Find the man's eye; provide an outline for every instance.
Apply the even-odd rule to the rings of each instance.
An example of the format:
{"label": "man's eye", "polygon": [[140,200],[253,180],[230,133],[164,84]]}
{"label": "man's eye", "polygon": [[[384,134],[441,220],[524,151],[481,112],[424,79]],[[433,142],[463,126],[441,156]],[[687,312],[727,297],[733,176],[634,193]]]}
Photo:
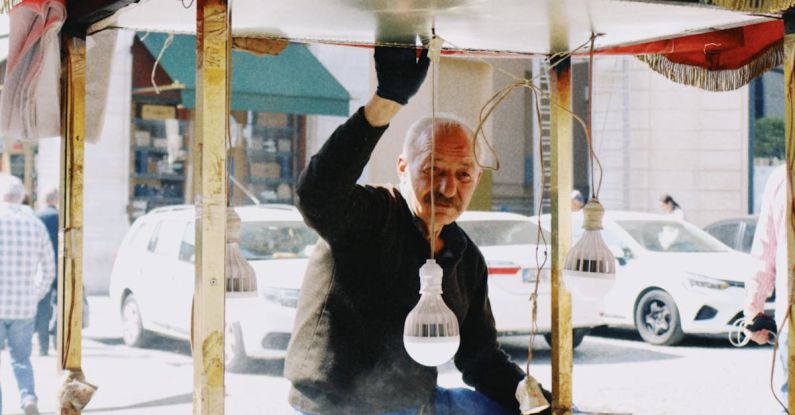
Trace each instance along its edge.
{"label": "man's eye", "polygon": [[466,183],[470,182],[472,180],[472,176],[467,172],[461,172],[459,175],[459,180]]}

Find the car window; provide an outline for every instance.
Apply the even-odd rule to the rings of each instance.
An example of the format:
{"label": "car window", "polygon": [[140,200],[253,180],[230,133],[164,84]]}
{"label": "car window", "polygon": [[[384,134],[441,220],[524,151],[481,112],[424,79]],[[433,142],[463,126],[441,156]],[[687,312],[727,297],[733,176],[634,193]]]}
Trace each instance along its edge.
{"label": "car window", "polygon": [[178,259],[185,262],[194,263],[195,259],[195,223],[187,223],[183,232],[179,250]]}
{"label": "car window", "polygon": [[[538,228],[535,223],[529,221],[515,220],[484,220],[482,221],[459,221],[458,224],[477,245],[482,247],[489,246],[537,244],[539,240],[538,233]],[[551,236],[547,231],[542,231],[546,241],[550,244]]]}
{"label": "car window", "polygon": [[241,251],[246,259],[251,260],[294,258],[307,258],[316,244],[319,237],[315,231],[308,227],[301,221],[290,221],[268,222],[243,222],[241,228]]}
{"label": "car window", "polygon": [[721,252],[726,251],[724,246],[699,229],[679,222],[669,221],[615,221],[642,246],[646,249],[657,252]]}
{"label": "car window", "polygon": [[743,234],[741,243],[740,250],[747,253],[751,251],[752,246],[755,232],[756,228],[756,222],[747,223]]}
{"label": "car window", "polygon": [[134,233],[131,237],[129,244],[134,250],[146,250],[152,237],[152,231],[155,225],[151,222],[144,222],[134,230]]}
{"label": "car window", "polygon": [[179,247],[179,242],[182,238],[185,226],[185,221],[175,221],[161,221],[156,232],[156,239],[153,253],[160,255],[168,256],[172,257],[177,256],[177,252]]}
{"label": "car window", "polygon": [[713,226],[707,229],[707,232],[728,246],[734,248],[735,246],[739,223],[730,223],[728,224],[724,224]]}

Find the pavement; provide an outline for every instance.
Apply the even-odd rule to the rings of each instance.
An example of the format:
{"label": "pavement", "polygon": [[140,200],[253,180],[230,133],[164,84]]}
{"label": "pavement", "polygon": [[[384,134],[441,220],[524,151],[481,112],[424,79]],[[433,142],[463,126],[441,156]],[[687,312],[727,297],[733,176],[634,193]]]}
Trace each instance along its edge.
{"label": "pavement", "polygon": [[[636,334],[627,330],[604,329],[589,337],[574,352],[573,391],[575,404],[586,413],[601,414],[779,414],[781,409],[771,396],[768,381],[772,351],[771,347],[751,347],[735,349],[722,339],[688,338],[682,345],[675,347],[652,346],[642,342]],[[89,414],[146,415],[191,414],[192,388],[192,361],[188,341],[164,339],[145,349],[126,347],[120,337],[120,323],[117,310],[106,297],[89,297],[91,312],[91,326],[83,331],[83,367],[88,381],[100,387],[84,413]],[[285,401],[290,382],[282,377],[283,360],[255,361],[242,373],[226,373],[226,414],[294,414]],[[55,356],[40,357],[34,352],[39,349],[34,345],[33,363],[40,408],[43,414],[54,414],[56,393],[59,383]],[[22,415],[8,354],[4,351],[0,357],[0,382],[3,392],[3,415]],[[551,386],[551,350],[540,338],[534,344],[530,371],[544,386]],[[504,350],[524,369],[527,359],[527,335],[501,338]],[[449,363],[440,367],[439,384],[445,387],[464,387],[461,374]]]}

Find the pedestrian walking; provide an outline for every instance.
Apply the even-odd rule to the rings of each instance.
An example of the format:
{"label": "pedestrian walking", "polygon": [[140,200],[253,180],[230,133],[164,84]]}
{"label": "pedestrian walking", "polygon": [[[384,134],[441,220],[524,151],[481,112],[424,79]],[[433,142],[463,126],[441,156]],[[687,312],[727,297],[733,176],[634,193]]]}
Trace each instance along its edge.
{"label": "pedestrian walking", "polygon": [[[57,287],[57,274],[52,283],[50,290],[38,303],[35,321],[35,331],[38,338],[39,350],[40,357],[49,355],[50,341],[50,334],[54,333],[55,325],[53,317],[53,308],[56,303]],[[56,188],[49,191],[45,197],[45,206],[36,214],[44,224],[53,248],[53,252],[57,252],[58,240],[58,189]]]}
{"label": "pedestrian walking", "polygon": [[676,219],[681,220],[685,220],[684,212],[681,207],[674,199],[671,195],[665,194],[660,198],[661,204],[661,208],[664,214],[669,215]]}
{"label": "pedestrian walking", "polygon": [[[26,415],[38,415],[37,398],[35,393],[33,372],[30,358],[37,303],[49,293],[55,274],[55,264],[53,248],[45,227],[29,208],[20,205],[24,195],[24,188],[19,178],[0,172],[0,345],[7,345],[11,359],[20,395],[21,407]],[[0,390],[0,412],[2,407],[2,394]]]}

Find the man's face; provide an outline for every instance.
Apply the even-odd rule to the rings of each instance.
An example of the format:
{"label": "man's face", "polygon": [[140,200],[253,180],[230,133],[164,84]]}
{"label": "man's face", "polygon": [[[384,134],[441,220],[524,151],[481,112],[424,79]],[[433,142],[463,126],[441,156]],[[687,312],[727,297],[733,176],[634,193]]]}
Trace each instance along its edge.
{"label": "man's face", "polygon": [[[433,187],[435,191],[435,220],[438,228],[454,222],[468,206],[481,176],[481,170],[473,156],[472,143],[465,130],[458,128],[437,128],[435,155],[433,170]],[[402,183],[410,185],[412,193],[405,195],[413,211],[426,225],[430,226],[431,208],[431,181],[432,173],[430,128],[417,141],[413,150],[398,158],[398,170]]]}

